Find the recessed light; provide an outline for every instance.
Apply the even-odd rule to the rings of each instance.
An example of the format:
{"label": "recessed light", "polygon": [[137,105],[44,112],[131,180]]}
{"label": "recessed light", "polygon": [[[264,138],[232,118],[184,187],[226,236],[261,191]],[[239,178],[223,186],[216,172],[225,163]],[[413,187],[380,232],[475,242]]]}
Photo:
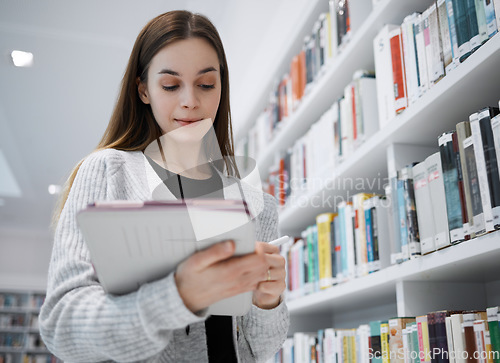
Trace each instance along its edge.
{"label": "recessed light", "polygon": [[49,194],[54,195],[59,194],[61,191],[61,186],[59,185],[52,184],[48,186],[48,190]]}
{"label": "recessed light", "polygon": [[33,54],[34,53],[17,50],[15,50],[11,52],[11,56],[14,66],[19,67],[31,67],[33,64],[34,58]]}

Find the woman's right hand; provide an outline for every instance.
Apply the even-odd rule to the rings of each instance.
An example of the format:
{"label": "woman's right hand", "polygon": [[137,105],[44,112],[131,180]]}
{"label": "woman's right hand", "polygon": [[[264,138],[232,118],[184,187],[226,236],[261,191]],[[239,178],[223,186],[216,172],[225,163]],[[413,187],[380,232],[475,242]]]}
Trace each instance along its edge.
{"label": "woman's right hand", "polygon": [[214,245],[202,251],[197,252],[181,263],[177,268],[175,275],[175,279],[178,291],[186,307],[194,313],[201,311],[219,300],[245,292],[255,290],[259,283],[267,278],[268,263],[263,253],[254,253],[241,256],[233,256],[235,248],[233,241],[225,241]]}

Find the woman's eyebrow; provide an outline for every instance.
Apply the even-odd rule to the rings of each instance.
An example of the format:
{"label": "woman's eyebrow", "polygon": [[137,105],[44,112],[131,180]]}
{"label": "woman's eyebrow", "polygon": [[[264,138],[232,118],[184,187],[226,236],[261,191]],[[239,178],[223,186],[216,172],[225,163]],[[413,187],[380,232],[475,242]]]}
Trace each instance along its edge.
{"label": "woman's eyebrow", "polygon": [[[169,74],[175,76],[179,76],[181,75],[177,72],[166,68],[159,71],[158,74]],[[208,67],[203,69],[198,72],[198,75],[201,75],[210,72],[214,71],[216,72],[218,70],[213,67]]]}

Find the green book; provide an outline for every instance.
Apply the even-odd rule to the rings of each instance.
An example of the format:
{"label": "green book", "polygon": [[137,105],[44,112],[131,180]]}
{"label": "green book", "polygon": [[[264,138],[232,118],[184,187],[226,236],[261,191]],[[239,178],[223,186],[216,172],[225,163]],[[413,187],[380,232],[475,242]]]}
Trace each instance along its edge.
{"label": "green book", "polygon": [[490,336],[492,348],[492,352],[493,356],[492,357],[495,363],[500,363],[500,329],[499,314],[500,306],[493,307],[487,308],[487,318],[490,332]]}
{"label": "green book", "polygon": [[380,326],[382,321],[378,320],[376,321],[372,321],[369,323],[370,327],[370,335],[371,359],[371,363],[382,363],[382,356],[381,335]]}

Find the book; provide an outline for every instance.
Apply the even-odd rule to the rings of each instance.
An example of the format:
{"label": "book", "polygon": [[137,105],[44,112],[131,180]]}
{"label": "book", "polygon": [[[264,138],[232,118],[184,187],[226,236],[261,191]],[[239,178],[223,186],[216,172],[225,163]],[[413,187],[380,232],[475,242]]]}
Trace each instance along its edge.
{"label": "book", "polygon": [[333,256],[331,248],[331,230],[333,219],[336,215],[332,213],[322,213],[316,217],[317,230],[318,236],[318,257],[319,279],[319,288],[324,289],[333,285],[333,261],[332,256]]}
{"label": "book", "polygon": [[473,216],[471,228],[471,232],[478,236],[486,233],[486,226],[483,211],[482,194],[481,194],[476,162],[474,141],[471,135],[470,137],[465,138],[463,142],[466,171],[465,175],[469,185],[470,201]]}
{"label": "book", "polygon": [[471,236],[468,217],[467,210],[467,200],[465,196],[464,181],[462,166],[460,156],[459,144],[457,132],[456,131],[452,133],[452,137],[453,153],[456,160],[457,170],[457,175],[458,179],[457,181],[460,199],[462,220],[464,236],[464,240],[470,240]]}
{"label": "book", "polygon": [[495,14],[497,29],[500,29],[500,2],[498,1],[493,1],[493,5]]}
{"label": "book", "polygon": [[412,104],[419,98],[419,70],[417,66],[417,57],[414,38],[414,24],[418,18],[419,14],[415,12],[405,17],[401,26],[401,35],[403,48],[404,64],[406,79],[408,105]]}
{"label": "book", "polygon": [[456,357],[454,347],[453,336],[452,327],[451,316],[446,316],[445,319],[446,337],[447,341],[448,353],[448,358],[450,363],[456,363]]}
{"label": "book", "polygon": [[471,45],[470,41],[471,37],[471,33],[469,29],[469,25],[467,13],[467,0],[452,0],[454,17],[456,28],[458,48],[458,53],[459,61],[462,62],[471,54]]}
{"label": "book", "polygon": [[447,74],[450,72],[453,64],[453,56],[452,43],[450,31],[450,27],[447,9],[445,0],[437,0],[436,4],[437,10],[438,19],[439,35],[441,43],[442,51],[442,63],[444,67],[444,73]]}
{"label": "book", "polygon": [[454,13],[453,6],[453,0],[445,0],[446,6],[449,30],[451,44],[452,56],[452,62],[450,65],[450,69],[446,69],[446,73],[448,74],[450,70],[454,69],[459,63],[459,56],[458,45],[457,32]]}
{"label": "book", "polygon": [[426,57],[428,65],[430,83],[435,84],[445,75],[444,71],[442,47],[441,42],[437,8],[435,2],[428,7],[424,13],[428,13],[424,18],[424,29],[426,44]]}
{"label": "book", "polygon": [[392,30],[400,28],[398,25],[390,24],[386,24],[375,37],[373,41],[374,55],[375,69],[377,81],[377,95],[379,128],[382,129],[395,115],[395,101],[393,87],[393,81],[392,60],[389,34]]}
{"label": "book", "polygon": [[460,168],[462,176],[463,190],[463,197],[465,200],[465,211],[463,211],[464,218],[464,233],[467,240],[467,233],[471,238],[475,237],[475,232],[473,228],[474,223],[473,218],[471,191],[471,187],[469,181],[467,165],[463,142],[467,137],[471,136],[470,126],[469,121],[464,121],[456,124],[456,142],[458,147],[460,163]]}
{"label": "book", "polygon": [[395,318],[388,319],[389,327],[389,341],[390,363],[404,363],[403,335],[403,330],[408,323],[415,322],[415,318],[411,317],[399,317]]}
{"label": "book", "polygon": [[401,245],[401,250],[402,260],[405,261],[410,258],[410,253],[408,232],[406,204],[405,193],[405,181],[402,174],[401,170],[398,171],[397,186],[397,196],[399,223],[399,230]]}
{"label": "book", "polygon": [[428,326],[427,315],[421,315],[416,317],[416,322],[418,331],[419,347],[419,358],[422,363],[431,363],[431,354],[429,336],[429,331]]}
{"label": "book", "polygon": [[389,326],[388,321],[382,321],[380,325],[381,346],[382,356],[382,363],[388,363],[390,362],[390,358],[389,337]]}
{"label": "book", "polygon": [[368,261],[368,267],[370,273],[380,270],[389,266],[390,264],[390,257],[391,251],[389,231],[389,211],[390,207],[388,201],[384,198],[379,196],[375,196],[363,202],[363,206],[365,213],[367,241]]}
{"label": "book", "polygon": [[440,249],[450,245],[449,231],[445,195],[443,175],[440,153],[438,151],[426,158],[425,162],[427,167],[427,171],[429,187],[433,208],[435,235],[435,243],[436,249]]}
{"label": "book", "polygon": [[480,41],[480,44],[483,44],[489,39],[486,21],[486,17],[484,5],[484,0],[475,0],[476,17],[477,17],[478,28]]}
{"label": "book", "polygon": [[467,22],[469,27],[469,34],[470,38],[469,39],[471,50],[473,52],[478,49],[481,44],[482,44],[481,40],[481,36],[479,31],[479,27],[476,8],[476,0],[465,0],[467,12],[466,13]]}
{"label": "book", "polygon": [[404,196],[406,216],[406,220],[409,256],[411,258],[421,255],[420,243],[420,239],[417,218],[413,182],[413,177],[412,170],[415,163],[408,165],[401,169],[401,175],[404,185]]}
{"label": "book", "polygon": [[418,72],[419,88],[419,97],[425,93],[429,87],[428,65],[427,65],[425,45],[426,46],[424,31],[425,17],[429,14],[427,13],[423,14],[419,14],[414,24],[414,39],[416,51]]}
{"label": "book", "polygon": [[[179,263],[194,253],[221,241],[228,240],[235,240],[235,255],[251,254],[255,249],[255,227],[245,202],[240,200],[185,199],[181,200],[158,202],[126,201],[96,202],[77,213],[77,222],[89,249],[92,262],[100,282],[107,293],[121,295],[137,290],[143,284],[161,278],[172,272]],[[218,301],[207,309],[214,315],[244,315],[251,307],[252,291]]]}
{"label": "book", "polygon": [[382,357],[381,334],[381,325],[382,321],[378,320],[376,321],[372,321],[369,323],[370,329],[370,336],[369,338],[371,351],[370,352],[373,357],[371,360],[371,363],[382,363]]}
{"label": "book", "polygon": [[427,170],[425,162],[421,162],[413,166],[414,190],[415,204],[419,229],[421,254],[423,255],[435,251],[434,237],[435,233],[434,228],[434,220],[433,209],[428,182]]}
{"label": "book", "polygon": [[449,311],[444,310],[440,311],[434,312],[434,329],[435,339],[437,350],[434,352],[438,352],[437,357],[438,362],[449,362],[449,354],[447,334],[446,325],[446,318],[450,315]]}
{"label": "book", "polygon": [[399,263],[403,261],[402,255],[401,244],[401,238],[399,225],[400,225],[399,211],[399,207],[397,189],[397,183],[398,179],[397,174],[393,176],[389,175],[389,185],[385,189],[386,197],[390,206],[389,211],[389,228],[391,239],[391,264]]}
{"label": "book", "polygon": [[391,53],[391,58],[394,101],[394,110],[395,114],[399,114],[407,107],[406,80],[404,69],[403,49],[401,35],[401,27],[397,27],[392,30],[388,34]]}
{"label": "book", "polygon": [[465,344],[465,338],[464,334],[462,330],[463,317],[462,313],[450,314],[452,335],[453,337],[453,349],[454,355],[456,363],[466,363],[467,361],[466,351]]}
{"label": "book", "polygon": [[352,201],[354,213],[354,230],[356,258],[356,276],[362,276],[369,273],[367,249],[367,242],[364,207],[362,203],[375,195],[367,193],[357,193],[352,196]]}
{"label": "book", "polygon": [[446,132],[438,138],[438,141],[440,151],[446,200],[448,222],[450,237],[450,242],[453,244],[461,242],[465,239],[463,228],[462,206],[460,196],[458,170],[458,161],[453,146],[453,132]]}
{"label": "book", "polygon": [[465,311],[463,314],[462,330],[463,330],[465,344],[465,348],[467,360],[470,363],[474,362],[479,363],[477,356],[475,353],[478,349],[476,345],[475,335],[473,325],[474,321],[480,318],[477,311]]}
{"label": "book", "polygon": [[482,204],[486,231],[491,231],[495,229],[494,224],[494,220],[492,198],[491,184],[488,175],[492,173],[488,171],[488,165],[486,163],[486,156],[485,151],[489,151],[490,147],[489,143],[484,143],[491,131],[491,123],[488,127],[485,122],[480,123],[479,114],[477,112],[470,115],[469,117],[474,147],[474,152],[475,158]]}

